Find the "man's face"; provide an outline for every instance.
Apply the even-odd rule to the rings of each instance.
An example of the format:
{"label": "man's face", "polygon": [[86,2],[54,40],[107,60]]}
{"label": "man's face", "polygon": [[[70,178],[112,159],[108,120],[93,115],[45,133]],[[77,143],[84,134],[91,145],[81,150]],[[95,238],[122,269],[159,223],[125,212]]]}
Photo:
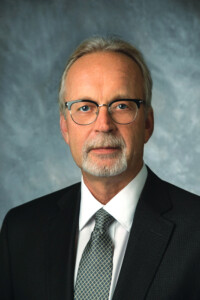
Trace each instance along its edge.
{"label": "man's face", "polygon": [[[89,125],[78,125],[72,120],[68,110],[66,111],[67,119],[62,115],[60,120],[62,133],[65,140],[70,147],[72,155],[77,165],[81,168],[83,175],[87,173],[97,176],[105,177],[114,176],[121,174],[132,177],[138,173],[143,163],[143,147],[151,135],[153,130],[153,114],[151,109],[145,119],[144,105],[141,105],[136,118],[134,122],[126,125],[118,124],[113,122],[105,106],[101,107],[96,121]],[[98,104],[107,104],[116,99],[144,99],[143,86],[143,81],[140,69],[134,61],[124,54],[111,52],[98,52],[83,56],[76,61],[69,69],[66,79],[66,89],[65,100],[70,101],[80,99],[95,100]]]}

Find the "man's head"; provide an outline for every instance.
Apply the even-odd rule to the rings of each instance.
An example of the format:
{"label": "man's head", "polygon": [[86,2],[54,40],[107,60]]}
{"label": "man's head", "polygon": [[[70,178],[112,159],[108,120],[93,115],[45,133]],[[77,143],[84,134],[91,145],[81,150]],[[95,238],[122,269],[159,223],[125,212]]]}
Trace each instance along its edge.
{"label": "man's head", "polygon": [[152,80],[150,72],[144,60],[142,53],[129,43],[120,39],[96,37],[86,40],[77,47],[68,60],[68,61],[62,76],[59,94],[59,104],[60,112],[63,113],[65,112],[65,105],[64,107],[66,89],[65,80],[69,69],[74,62],[81,57],[87,54],[98,52],[111,52],[122,53],[128,56],[138,64],[142,73],[143,79],[144,98],[145,98],[147,108],[151,107],[152,87]]}
{"label": "man's head", "polygon": [[[153,114],[151,106],[151,93],[152,83],[150,73],[140,53],[133,47],[129,44],[118,40],[113,40],[99,39],[95,38],[87,41],[80,45],[70,58],[62,78],[60,93],[60,109],[61,115],[60,119],[61,129],[64,139],[69,145],[74,159],[77,164],[82,170],[83,174],[91,174],[95,176],[103,177],[116,176],[123,173],[126,178],[137,174],[141,167],[143,162],[143,147],[150,137],[153,130]],[[76,100],[90,100],[86,102],[73,102],[71,107],[69,102]],[[67,101],[68,108],[64,107]],[[129,99],[125,103],[123,99]]]}

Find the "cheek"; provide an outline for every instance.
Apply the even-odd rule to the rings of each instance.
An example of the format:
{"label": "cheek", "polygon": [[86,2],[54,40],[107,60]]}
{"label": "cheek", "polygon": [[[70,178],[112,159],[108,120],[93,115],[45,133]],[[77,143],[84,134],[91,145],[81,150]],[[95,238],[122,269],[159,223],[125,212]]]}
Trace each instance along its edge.
{"label": "cheek", "polygon": [[68,129],[68,143],[71,149],[72,146],[72,148],[76,148],[76,144],[77,146],[78,147],[77,143],[78,144],[79,144],[81,140],[82,135],[80,126],[79,126],[70,119],[68,119],[67,127]]}
{"label": "cheek", "polygon": [[73,158],[76,164],[80,167],[82,162],[82,148],[79,142],[79,144],[75,141],[77,140],[73,140],[73,142],[69,143],[70,150]]}
{"label": "cheek", "polygon": [[82,132],[79,127],[78,130],[74,130],[70,132],[69,133],[69,145],[73,158],[78,166],[80,167],[80,166],[82,162],[82,151],[86,138],[83,132]]}
{"label": "cheek", "polygon": [[83,142],[81,138],[81,134],[77,133],[76,134],[70,137],[69,141],[69,145],[73,153],[73,151],[74,151],[78,153],[81,153],[83,144]]}
{"label": "cheek", "polygon": [[144,131],[141,127],[135,126],[136,127],[132,127],[130,131],[128,131],[124,137],[126,145],[127,150],[127,154],[131,156],[135,154],[140,154],[143,152],[144,142]]}

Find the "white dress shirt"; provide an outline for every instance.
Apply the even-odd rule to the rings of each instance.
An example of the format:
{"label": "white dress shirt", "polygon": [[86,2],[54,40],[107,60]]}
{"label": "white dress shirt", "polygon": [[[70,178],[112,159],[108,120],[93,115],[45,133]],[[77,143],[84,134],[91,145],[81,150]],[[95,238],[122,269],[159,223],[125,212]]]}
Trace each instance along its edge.
{"label": "white dress shirt", "polygon": [[106,205],[102,205],[100,202],[95,199],[84,183],[83,178],[81,184],[81,200],[79,222],[79,234],[78,238],[76,262],[75,267],[74,282],[76,282],[77,273],[79,264],[82,256],[83,251],[89,240],[95,224],[94,216],[97,211],[102,207],[111,215],[116,219],[109,228],[109,233],[111,238],[113,242],[114,249],[113,258],[113,268],[111,284],[110,291],[109,300],[112,298],[116,285],[120,271],[127,245],[136,207],[147,177],[147,169],[144,164],[143,167],[135,178],[123,189],[109,201]]}

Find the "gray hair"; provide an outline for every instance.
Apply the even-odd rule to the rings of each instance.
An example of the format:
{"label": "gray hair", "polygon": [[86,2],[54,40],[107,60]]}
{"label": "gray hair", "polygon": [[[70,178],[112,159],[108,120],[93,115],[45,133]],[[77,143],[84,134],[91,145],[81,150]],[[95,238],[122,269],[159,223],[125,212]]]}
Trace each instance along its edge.
{"label": "gray hair", "polygon": [[65,86],[65,82],[68,70],[76,60],[83,56],[87,54],[98,52],[115,52],[122,53],[128,56],[135,61],[140,68],[143,76],[143,87],[146,104],[147,109],[151,107],[152,87],[153,84],[150,71],[147,66],[143,57],[142,53],[129,43],[120,39],[112,38],[95,37],[86,40],[81,43],[75,50],[69,58],[63,74],[61,80],[59,95],[59,106],[61,114],[65,114],[64,97],[66,91]]}

